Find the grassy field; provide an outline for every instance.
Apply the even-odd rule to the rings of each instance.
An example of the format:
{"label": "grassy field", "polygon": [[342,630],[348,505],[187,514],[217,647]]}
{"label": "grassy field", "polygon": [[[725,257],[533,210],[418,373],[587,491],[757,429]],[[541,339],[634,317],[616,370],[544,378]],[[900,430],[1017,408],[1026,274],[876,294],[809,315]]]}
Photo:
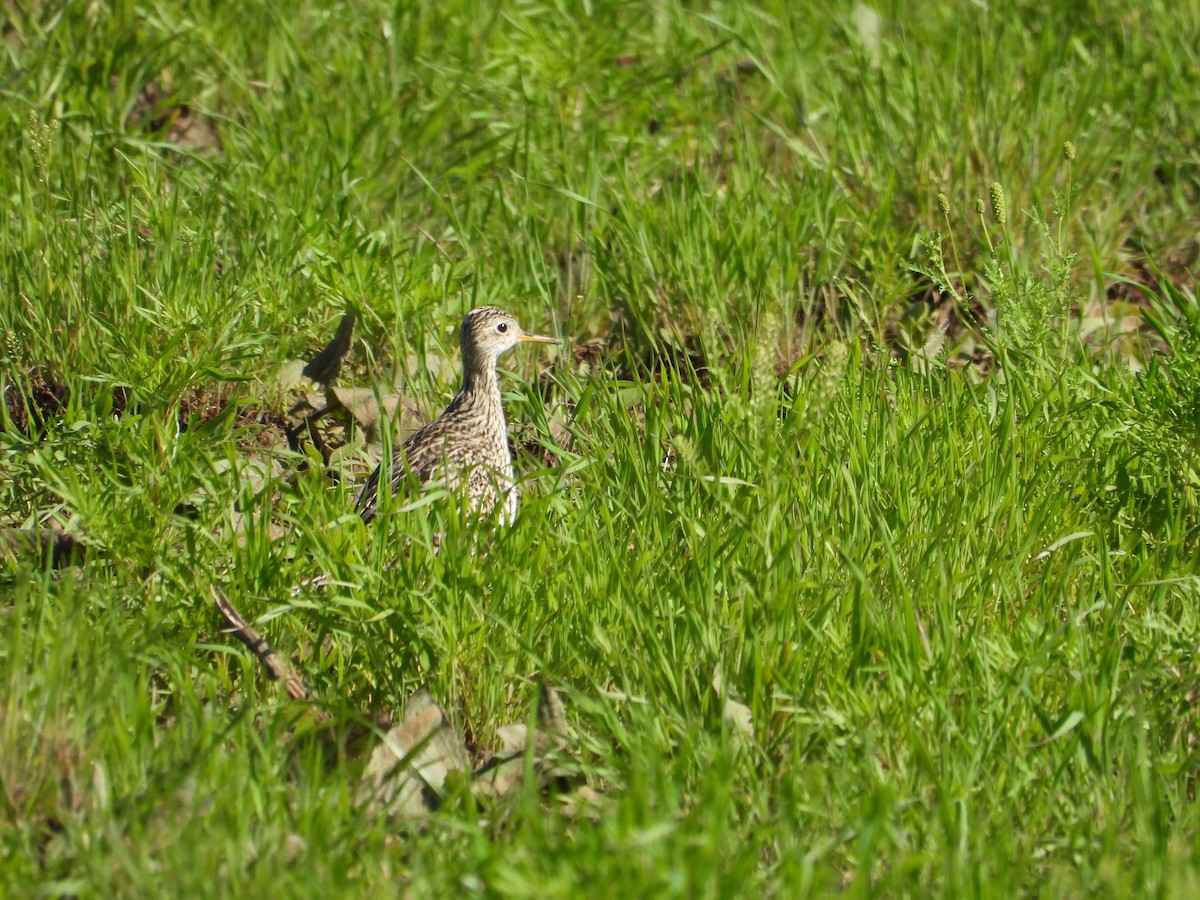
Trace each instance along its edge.
{"label": "grassy field", "polygon": [[[1196,896],[1200,893],[1199,720],[1200,316],[1195,287],[1200,220],[1200,8],[1193,2],[769,4],[399,2],[241,3],[7,3],[0,69],[0,376],[7,406],[0,435],[0,526],[61,526],[87,547],[82,565],[58,568],[18,547],[0,571],[0,894],[48,896],[980,896]],[[359,523],[353,498],[379,448],[335,427],[331,468],[283,442],[281,369],[320,350],[348,308],[361,315],[342,383],[402,394],[432,417],[456,389],[456,325],[470,307],[504,305],[529,329],[565,339],[560,352],[515,351],[502,361],[524,492],[518,523],[497,534],[438,501]],[[495,803],[454,790],[422,826],[373,813],[355,800],[366,757],[361,726],[427,687],[485,757],[505,723],[528,721],[542,681],[558,687],[573,734],[570,765],[600,801],[582,815],[533,782]],[[254,657],[222,630],[210,590],[220,587],[307,680],[324,725],[265,678]],[[290,590],[320,574],[330,586]]]}

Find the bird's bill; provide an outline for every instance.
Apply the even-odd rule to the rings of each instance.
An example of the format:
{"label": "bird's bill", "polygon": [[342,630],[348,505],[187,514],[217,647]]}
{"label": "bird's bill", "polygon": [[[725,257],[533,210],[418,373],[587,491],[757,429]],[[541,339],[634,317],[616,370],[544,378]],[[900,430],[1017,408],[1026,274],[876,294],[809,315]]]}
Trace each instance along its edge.
{"label": "bird's bill", "polygon": [[524,333],[519,336],[519,341],[524,342],[551,344],[561,344],[561,340],[551,337]]}

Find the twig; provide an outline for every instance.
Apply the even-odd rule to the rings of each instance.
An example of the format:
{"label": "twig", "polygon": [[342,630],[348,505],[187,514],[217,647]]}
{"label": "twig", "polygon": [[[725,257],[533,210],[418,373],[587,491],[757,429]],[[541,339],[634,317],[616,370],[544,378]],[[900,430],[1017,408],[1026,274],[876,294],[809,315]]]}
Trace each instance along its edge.
{"label": "twig", "polygon": [[287,692],[292,699],[303,700],[308,699],[308,688],[287,662],[281,658],[238,612],[220,589],[214,586],[212,590],[213,600],[227,623],[227,632],[236,635],[259,660],[270,679],[283,682]]}

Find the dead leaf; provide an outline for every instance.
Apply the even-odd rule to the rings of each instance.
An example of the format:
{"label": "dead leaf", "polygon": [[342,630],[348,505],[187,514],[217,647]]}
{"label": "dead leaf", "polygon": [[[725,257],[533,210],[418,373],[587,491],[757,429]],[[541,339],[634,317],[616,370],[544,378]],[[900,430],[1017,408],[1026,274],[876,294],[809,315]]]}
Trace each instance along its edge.
{"label": "dead leaf", "polygon": [[584,783],[571,792],[560,797],[561,808],[564,815],[569,819],[584,817],[596,824],[600,821],[604,803],[604,797]]}
{"label": "dead leaf", "polygon": [[359,801],[370,804],[371,808],[402,819],[421,818],[437,808],[444,796],[446,781],[455,772],[470,773],[470,764],[464,742],[444,711],[425,689],[420,689],[408,702],[402,723],[391,730],[373,753],[366,768],[359,794]]}
{"label": "dead leaf", "polygon": [[415,354],[409,354],[405,360],[405,370],[409,377],[413,377],[423,371],[436,380],[455,374],[454,368],[446,358],[428,351],[424,356],[419,357]]}
{"label": "dead leaf", "polygon": [[712,687],[722,702],[722,717],[735,736],[745,740],[753,739],[754,735],[752,713],[748,706],[730,698],[724,688],[719,666],[714,668]]}
{"label": "dead leaf", "polygon": [[852,21],[858,37],[872,67],[877,68],[881,61],[882,35],[882,20],[879,13],[865,3],[857,3],[852,12]]}
{"label": "dead leaf", "polygon": [[555,754],[566,749],[569,742],[568,728],[564,708],[556,692],[548,684],[542,683],[537,712],[537,727],[534,736],[531,755],[529,727],[521,723],[513,723],[496,730],[502,747],[494,756],[474,771],[472,791],[478,796],[497,798],[507,796],[515,791],[523,782],[526,770],[526,760],[531,756],[532,772],[537,776],[539,788],[546,788],[551,780],[566,774],[555,763]]}
{"label": "dead leaf", "polygon": [[298,388],[301,384],[306,363],[300,359],[293,359],[283,365],[277,374],[275,380],[276,386],[283,391],[288,391]]}
{"label": "dead leaf", "polygon": [[[375,391],[369,388],[346,388],[332,387],[327,396],[340,407],[349,412],[359,426],[364,429],[368,429],[375,425],[381,416],[393,417],[398,409],[404,401],[400,395],[396,394],[377,395]],[[408,411],[408,403],[402,413]]]}
{"label": "dead leaf", "polygon": [[304,360],[294,359],[283,365],[276,375],[274,381],[275,387],[286,397],[287,409],[285,420],[289,427],[295,428],[326,407],[327,403],[324,394],[314,389],[303,374],[306,364]]}
{"label": "dead leaf", "polygon": [[188,103],[174,102],[173,80],[169,71],[165,69],[159,73],[159,78],[146,83],[139,93],[125,121],[127,128],[139,127],[143,132],[155,135],[204,157],[212,156],[221,152],[222,147],[215,120],[197,111]]}
{"label": "dead leaf", "polygon": [[520,729],[521,733],[519,741],[515,742],[501,738],[505,746],[486,763],[474,772],[473,778],[472,791],[476,796],[498,798],[512,794],[524,780],[526,743],[525,726],[506,726],[502,731],[509,729]]}
{"label": "dead leaf", "polygon": [[222,151],[222,145],[214,120],[207,116],[198,113],[187,105],[180,105],[171,120],[171,127],[168,137],[184,149],[196,152],[201,156],[210,157]]}
{"label": "dead leaf", "polygon": [[745,705],[727,698],[724,703],[722,713],[724,719],[736,733],[744,737],[753,737],[753,726],[751,710]]}

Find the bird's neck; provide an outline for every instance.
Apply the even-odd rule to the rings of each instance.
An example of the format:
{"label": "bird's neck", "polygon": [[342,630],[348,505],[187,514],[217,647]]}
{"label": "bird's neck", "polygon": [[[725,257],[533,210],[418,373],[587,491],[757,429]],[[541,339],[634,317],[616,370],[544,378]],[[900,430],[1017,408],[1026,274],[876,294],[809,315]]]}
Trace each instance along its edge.
{"label": "bird's neck", "polygon": [[472,367],[466,370],[462,388],[454,403],[461,412],[480,417],[486,422],[495,423],[495,428],[498,433],[506,433],[506,425],[501,394],[494,362],[491,366]]}
{"label": "bird's neck", "polygon": [[466,397],[471,397],[483,402],[500,401],[500,393],[495,364],[476,367],[467,368],[464,374],[464,380],[460,394]]}
{"label": "bird's neck", "polygon": [[478,421],[484,427],[481,436],[488,444],[490,453],[508,460],[507,426],[497,376],[494,366],[480,368],[465,375],[462,389],[451,405],[459,416]]}

